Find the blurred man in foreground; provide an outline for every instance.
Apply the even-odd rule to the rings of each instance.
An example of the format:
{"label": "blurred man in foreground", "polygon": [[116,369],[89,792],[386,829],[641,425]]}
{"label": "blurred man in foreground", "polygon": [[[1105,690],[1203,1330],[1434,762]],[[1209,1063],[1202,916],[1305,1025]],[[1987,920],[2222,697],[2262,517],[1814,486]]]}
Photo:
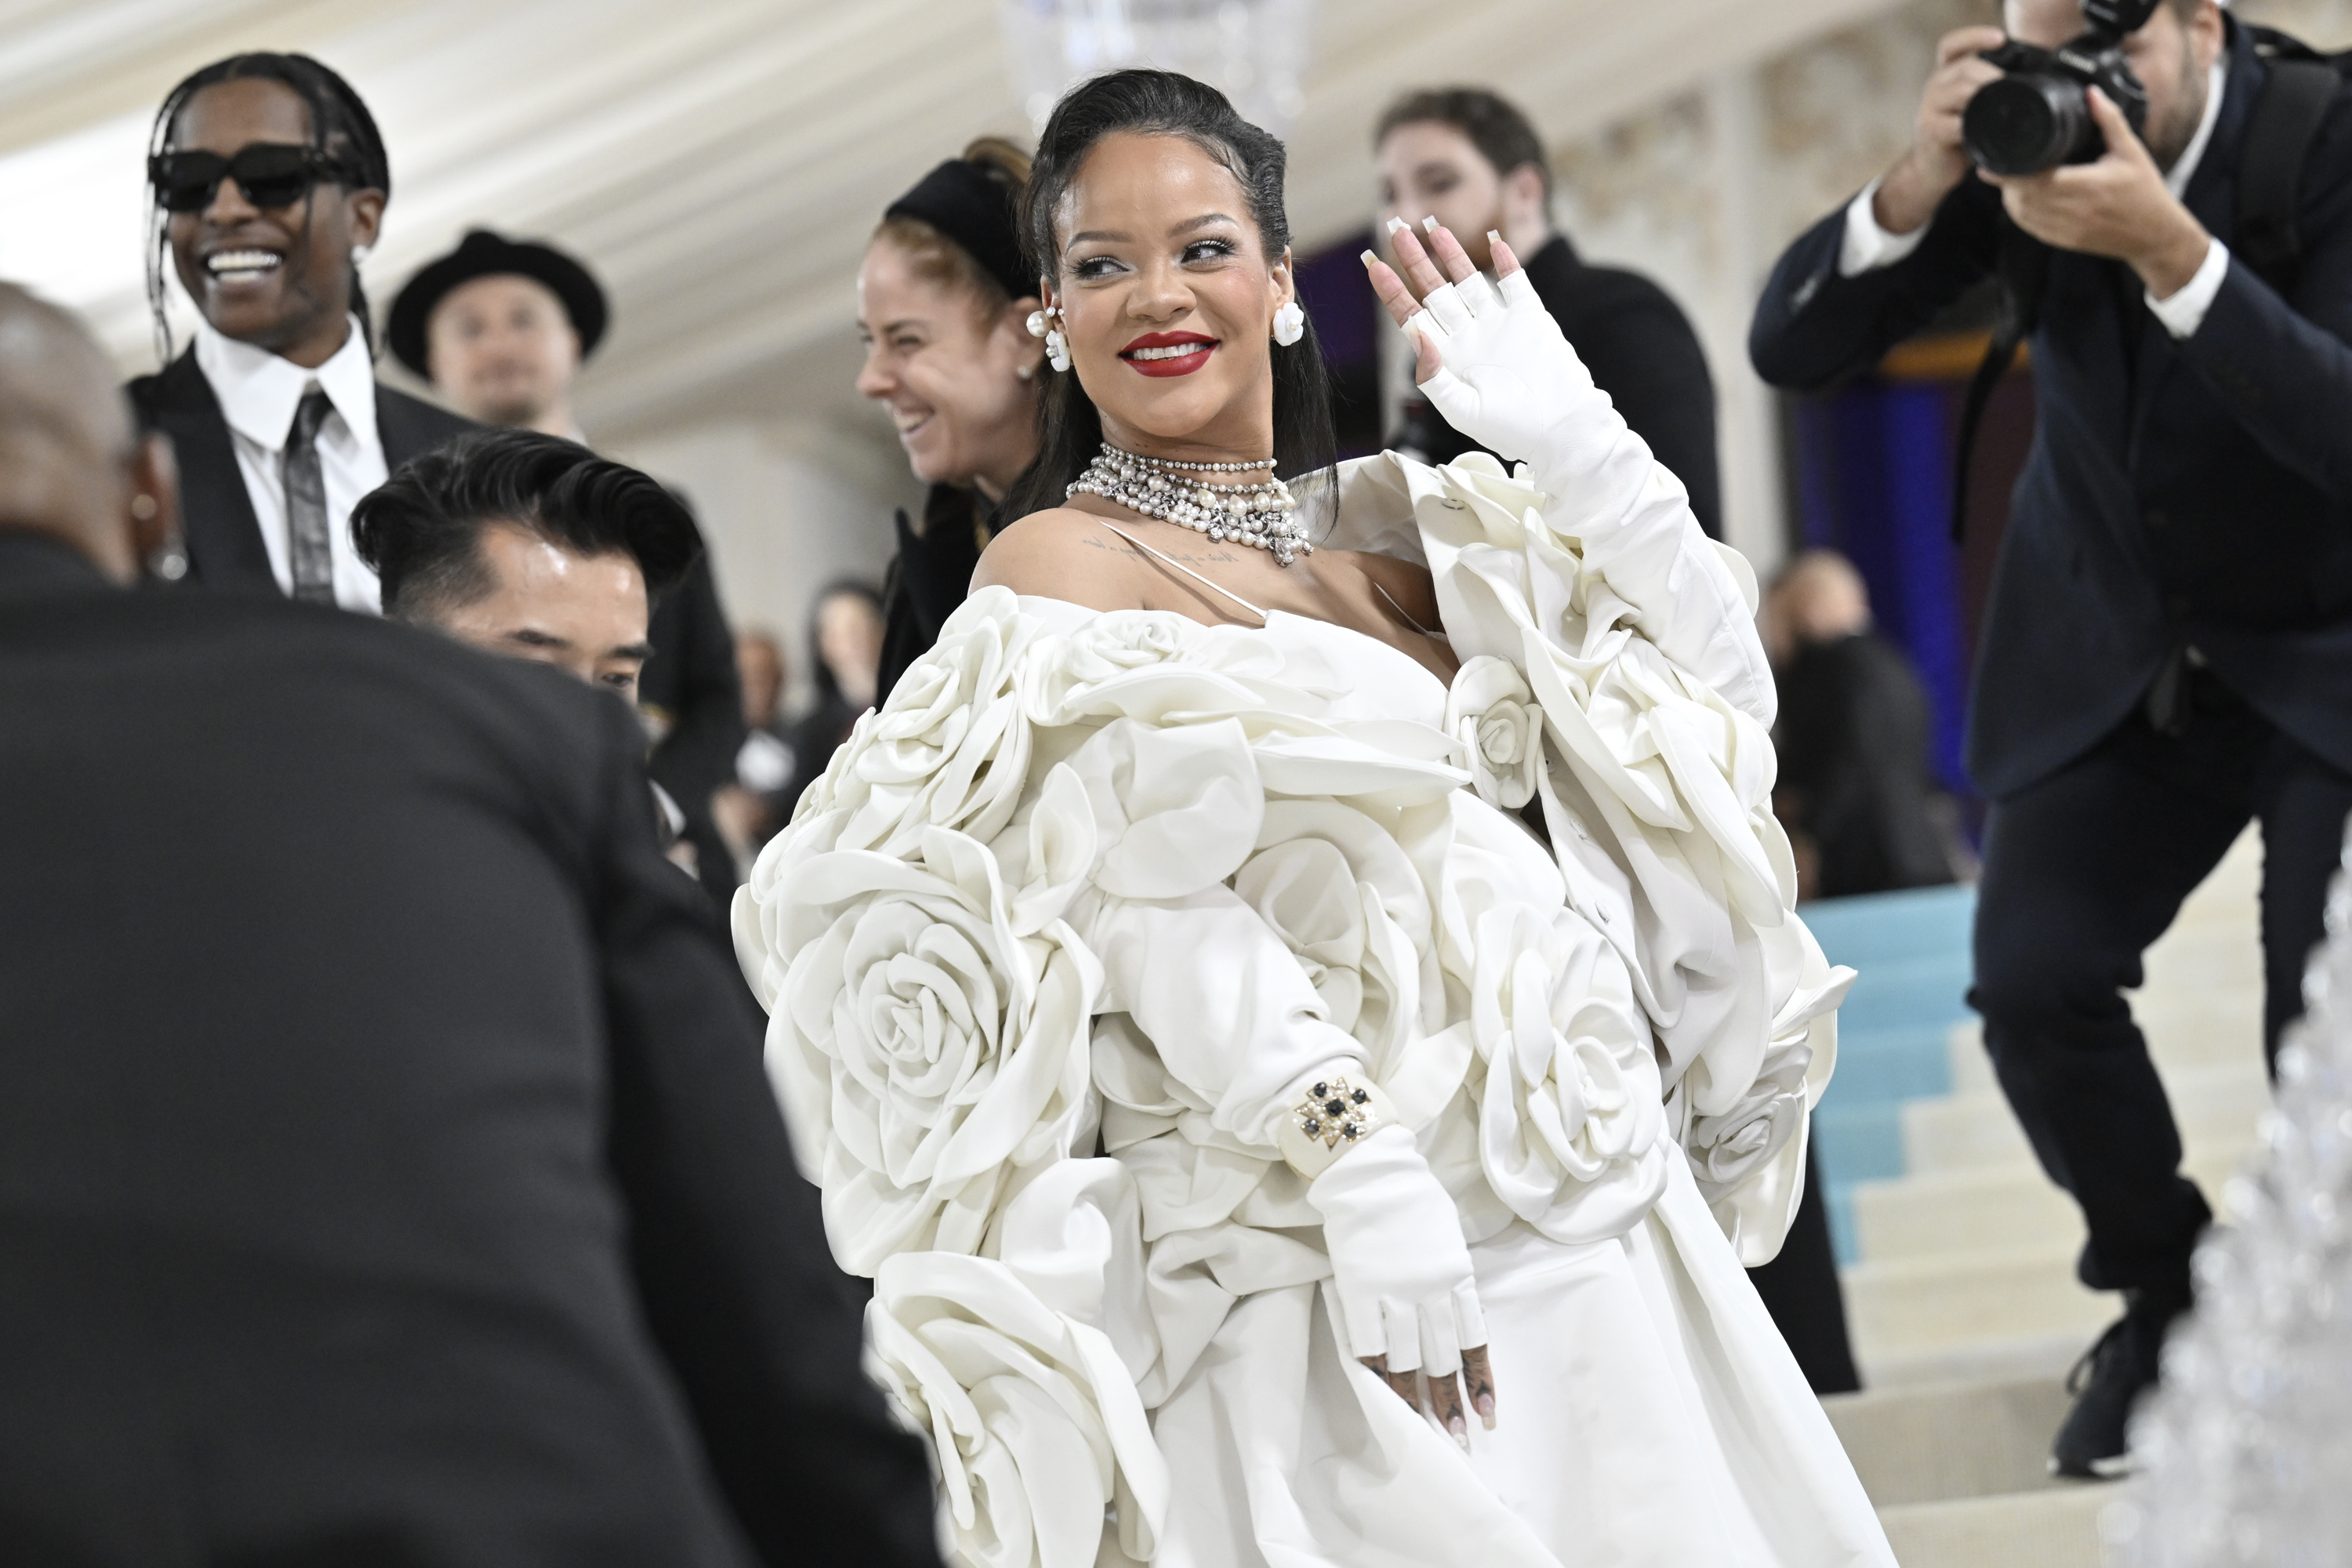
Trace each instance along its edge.
{"label": "blurred man in foreground", "polygon": [[547,673],[376,621],[257,595],[131,595],[142,560],[167,555],[176,501],[166,447],[137,444],[102,356],[64,314],[0,284],[0,1562],[154,1568],[202,1564],[935,1563],[928,1466],[860,1374],[857,1305],[832,1265],[760,1066],[758,1026],[703,902],[654,852],[635,722],[623,706]]}

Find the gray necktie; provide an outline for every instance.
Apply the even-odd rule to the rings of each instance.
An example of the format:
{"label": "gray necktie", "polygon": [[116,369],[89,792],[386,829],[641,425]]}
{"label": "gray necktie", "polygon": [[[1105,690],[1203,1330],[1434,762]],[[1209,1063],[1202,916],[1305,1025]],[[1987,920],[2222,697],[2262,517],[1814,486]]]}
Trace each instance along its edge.
{"label": "gray necktie", "polygon": [[314,384],[307,390],[298,407],[280,461],[288,523],[292,597],[298,600],[331,605],[335,601],[332,562],[321,465],[317,445],[318,431],[332,410],[331,399]]}

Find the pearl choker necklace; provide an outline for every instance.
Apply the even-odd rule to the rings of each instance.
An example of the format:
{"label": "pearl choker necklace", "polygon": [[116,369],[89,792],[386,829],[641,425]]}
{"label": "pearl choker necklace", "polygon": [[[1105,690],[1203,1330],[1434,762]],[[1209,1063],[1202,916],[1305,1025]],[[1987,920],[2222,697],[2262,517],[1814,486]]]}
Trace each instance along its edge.
{"label": "pearl choker necklace", "polygon": [[[1237,542],[1268,551],[1285,567],[1299,553],[1312,553],[1314,547],[1297,514],[1297,503],[1285,482],[1269,475],[1273,462],[1189,463],[1141,456],[1106,444],[1066,494],[1091,493],[1143,515],[1189,527],[1214,540]],[[1192,475],[1269,471],[1268,480],[1255,483],[1218,485]]]}

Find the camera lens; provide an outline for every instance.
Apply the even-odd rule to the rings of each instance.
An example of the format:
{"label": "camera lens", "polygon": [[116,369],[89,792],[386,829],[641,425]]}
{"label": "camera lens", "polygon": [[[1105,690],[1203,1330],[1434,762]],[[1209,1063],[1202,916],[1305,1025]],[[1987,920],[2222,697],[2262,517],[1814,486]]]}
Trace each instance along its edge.
{"label": "camera lens", "polygon": [[1963,119],[1963,142],[1969,155],[1981,168],[2003,175],[2027,175],[2053,168],[2064,161],[2085,132],[2095,131],[2083,87],[2068,79],[2038,73],[2011,74],[1980,89],[1970,101]]}

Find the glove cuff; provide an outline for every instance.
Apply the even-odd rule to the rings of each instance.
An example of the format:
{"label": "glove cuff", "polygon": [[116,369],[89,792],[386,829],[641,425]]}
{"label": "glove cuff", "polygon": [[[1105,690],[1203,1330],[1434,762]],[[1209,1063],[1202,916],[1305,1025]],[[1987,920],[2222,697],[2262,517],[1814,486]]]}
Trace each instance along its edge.
{"label": "glove cuff", "polygon": [[1306,1087],[1299,1101],[1282,1113],[1276,1128],[1276,1142],[1283,1158],[1301,1177],[1311,1183],[1339,1160],[1384,1127],[1403,1124],[1385,1091],[1366,1077],[1328,1071]]}

